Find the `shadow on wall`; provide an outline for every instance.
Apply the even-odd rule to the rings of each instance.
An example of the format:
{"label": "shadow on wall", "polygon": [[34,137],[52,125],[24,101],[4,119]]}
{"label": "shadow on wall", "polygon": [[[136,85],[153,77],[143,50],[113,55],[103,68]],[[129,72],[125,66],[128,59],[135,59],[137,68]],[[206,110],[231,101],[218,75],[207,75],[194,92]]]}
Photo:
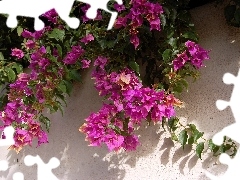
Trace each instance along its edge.
{"label": "shadow on wall", "polygon": [[141,134],[141,141],[142,145],[138,148],[137,152],[122,153],[118,154],[110,153],[105,146],[101,147],[89,147],[87,142],[85,142],[85,135],[78,131],[79,127],[84,123],[84,118],[88,117],[91,112],[95,112],[99,110],[101,106],[101,99],[93,86],[93,83],[85,83],[91,79],[90,78],[91,70],[83,75],[83,84],[75,84],[71,97],[68,98],[67,102],[68,106],[64,110],[64,114],[62,118],[61,113],[48,114],[49,119],[52,120],[49,136],[49,144],[45,144],[35,149],[37,142],[34,141],[33,146],[24,148],[18,155],[13,151],[9,151],[8,155],[7,155],[10,168],[6,172],[1,173],[4,178],[8,179],[12,179],[13,174],[16,172],[21,172],[25,175],[25,180],[32,180],[37,179],[37,165],[31,166],[29,167],[24,164],[24,157],[28,155],[34,156],[39,155],[44,163],[48,163],[51,158],[56,156],[60,161],[60,166],[53,170],[53,173],[61,180],[65,180],[105,179],[123,179],[125,174],[124,168],[122,168],[122,164],[127,164],[134,168],[134,166],[139,157],[142,157],[152,152],[151,149],[154,149],[158,143],[161,134],[156,134],[156,132],[159,128],[158,126],[148,127],[146,131],[141,130],[139,133]]}
{"label": "shadow on wall", "polygon": [[[32,148],[28,147],[18,154],[11,151],[8,154],[10,170],[1,173],[4,178],[11,179],[13,174],[18,171],[23,172],[26,180],[32,180],[37,179],[37,166],[26,167],[23,160],[26,155],[40,156],[46,164],[53,157],[57,157],[60,161],[60,166],[52,171],[60,180],[77,180],[124,179],[129,168],[134,169],[141,158],[148,158],[152,154],[157,154],[159,158],[158,164],[159,170],[162,174],[169,170],[173,173],[179,170],[181,174],[185,174],[184,169],[187,168],[191,171],[196,171],[197,164],[199,161],[192,151],[190,147],[186,146],[184,152],[182,148],[175,147],[170,138],[165,135],[162,128],[158,125],[145,128],[145,124],[137,133],[141,135],[141,146],[134,152],[114,154],[109,152],[105,146],[100,148],[94,147],[89,147],[84,135],[77,130],[83,123],[85,118],[92,112],[98,111],[101,106],[101,100],[93,86],[93,82],[89,83],[91,70],[83,75],[83,84],[76,84],[72,93],[71,97],[68,98],[68,107],[65,108],[63,118],[60,113],[53,114],[48,116],[52,121],[52,125],[49,135],[49,144],[43,145],[35,149],[36,141]],[[229,28],[225,22],[222,9],[216,8],[212,4],[197,8],[193,10],[193,17],[196,27],[201,38],[200,44],[207,49],[211,49],[211,60],[205,62],[206,68],[202,68],[201,73],[201,77],[197,82],[190,85],[188,93],[184,93],[181,98],[186,104],[186,108],[179,110],[177,115],[187,119],[188,123],[192,122],[197,125],[200,131],[206,132],[205,137],[209,138],[224,127],[234,122],[230,108],[220,112],[215,105],[216,100],[220,99],[229,100],[232,90],[232,86],[226,85],[221,81],[224,73],[229,72],[236,75],[239,67],[240,55],[238,43],[231,43],[233,39],[230,34]],[[212,166],[215,160],[209,156],[204,159],[200,167],[204,169],[210,168],[214,171],[220,172],[225,170],[226,166]],[[207,178],[199,173],[198,178],[202,179]],[[172,165],[178,165],[177,170],[173,170]],[[151,165],[147,173],[152,173]],[[190,178],[192,175],[180,177]]]}

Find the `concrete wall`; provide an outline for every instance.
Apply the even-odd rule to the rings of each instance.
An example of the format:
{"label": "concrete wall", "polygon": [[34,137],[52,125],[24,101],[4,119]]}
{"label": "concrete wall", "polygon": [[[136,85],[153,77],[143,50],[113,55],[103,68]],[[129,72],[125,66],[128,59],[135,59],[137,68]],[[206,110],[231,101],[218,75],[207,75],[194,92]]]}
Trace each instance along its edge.
{"label": "concrete wall", "polygon": [[[228,166],[218,164],[217,159],[212,157],[208,152],[204,153],[203,160],[200,160],[186,147],[185,151],[178,147],[174,147],[168,135],[162,132],[160,126],[146,127],[139,131],[141,144],[136,152],[117,154],[109,153],[106,147],[99,148],[93,147],[88,147],[84,139],[84,135],[78,132],[78,129],[90,112],[98,110],[101,106],[101,99],[93,86],[93,81],[90,81],[90,71],[84,75],[84,83],[76,85],[71,97],[68,100],[68,106],[65,110],[63,118],[60,113],[48,116],[52,121],[52,126],[49,135],[49,144],[40,146],[39,148],[31,147],[27,147],[17,155],[15,152],[7,151],[5,147],[0,147],[0,160],[8,160],[10,168],[4,172],[0,172],[0,179],[5,180],[11,180],[14,172],[21,172],[25,175],[25,180],[32,180],[37,179],[37,166],[27,167],[23,160],[26,155],[39,155],[46,164],[53,157],[57,157],[61,162],[60,166],[52,171],[61,180],[97,180],[101,179],[108,180],[122,179],[127,180],[151,180],[173,180],[177,179],[186,180],[202,180],[209,179],[203,174],[205,169],[217,175],[223,174],[226,170]],[[215,107],[215,100],[220,99],[229,100],[233,86],[227,86],[222,81],[222,77],[224,73],[229,72],[236,75],[239,67],[240,53],[240,31],[226,25],[223,15],[223,10],[215,7],[210,4],[193,10],[194,23],[201,38],[200,44],[207,49],[211,49],[211,59],[205,63],[207,67],[201,69],[202,77],[195,83],[190,85],[189,91],[183,94],[182,98],[186,104],[186,108],[179,110],[178,115],[186,122],[194,122],[200,130],[206,132],[205,137],[209,138],[224,127],[234,122],[231,110],[227,109],[221,112]]]}

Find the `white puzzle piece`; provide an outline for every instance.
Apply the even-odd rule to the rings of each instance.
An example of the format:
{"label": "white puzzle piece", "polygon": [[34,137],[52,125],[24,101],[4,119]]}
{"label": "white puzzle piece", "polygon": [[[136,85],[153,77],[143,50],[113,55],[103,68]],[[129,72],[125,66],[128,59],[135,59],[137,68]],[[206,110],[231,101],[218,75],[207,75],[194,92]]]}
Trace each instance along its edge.
{"label": "white puzzle piece", "polygon": [[28,166],[34,166],[32,165],[37,164],[38,166],[38,172],[37,170],[38,176],[37,174],[38,180],[60,180],[52,173],[52,169],[56,168],[60,165],[60,161],[55,157],[51,158],[49,162],[46,165],[38,155],[34,157],[35,156],[27,155],[24,160],[25,164]]}
{"label": "white puzzle piece", "polygon": [[[15,144],[14,138],[13,138],[15,130],[14,129],[12,126],[9,126],[5,127],[0,137],[0,147],[6,146],[10,146]],[[8,163],[9,162],[5,160],[1,160],[0,163],[0,171],[7,171],[8,167],[9,169]],[[4,139],[3,137],[4,135]]]}
{"label": "white puzzle piece", "polygon": [[[219,110],[225,110],[229,105],[231,109],[236,122],[226,127],[219,132],[213,136],[212,140],[216,145],[220,145],[223,143],[224,137],[225,136],[229,137],[230,138],[239,143],[240,143],[240,112],[239,108],[240,102],[240,68],[237,77],[229,73],[226,73],[223,78],[223,82],[226,84],[234,84],[234,89],[233,87],[232,95],[229,102],[221,100],[216,101],[216,105]],[[239,180],[240,178],[240,173],[239,169],[240,165],[240,151],[238,150],[236,155],[235,157],[231,159],[228,155],[224,153],[220,155],[219,160],[222,164],[224,164],[228,165],[228,168],[226,172],[223,176],[219,177],[217,177],[213,175],[208,172],[205,172],[206,176],[213,180]]]}
{"label": "white puzzle piece", "polygon": [[14,130],[15,131],[13,127],[11,126],[7,126],[9,127],[5,127],[3,131],[3,133],[6,138],[4,139],[1,138],[0,141],[0,147],[3,146],[10,146],[15,144],[14,137],[13,139],[14,134]]}
{"label": "white puzzle piece", "polygon": [[[39,16],[43,14],[52,9],[55,9],[58,14],[62,20],[66,22],[70,28],[75,29],[79,26],[80,22],[77,18],[73,17],[69,17],[70,12],[73,6],[74,0],[0,0],[0,13],[4,14],[8,14],[8,18],[6,23],[9,28],[15,28],[18,24],[17,20],[17,16],[21,16],[30,17],[35,19],[34,26],[36,31],[44,29],[44,24],[42,20],[39,19]],[[107,30],[110,30],[113,26],[118,14],[117,12],[110,11],[107,7],[107,5],[110,0],[80,0],[82,1],[77,0],[77,1],[89,4],[91,7],[87,10],[86,16],[90,19],[96,18],[97,14],[97,10],[100,9],[105,11],[111,14],[111,18]],[[119,5],[123,4],[122,0],[116,0]]]}

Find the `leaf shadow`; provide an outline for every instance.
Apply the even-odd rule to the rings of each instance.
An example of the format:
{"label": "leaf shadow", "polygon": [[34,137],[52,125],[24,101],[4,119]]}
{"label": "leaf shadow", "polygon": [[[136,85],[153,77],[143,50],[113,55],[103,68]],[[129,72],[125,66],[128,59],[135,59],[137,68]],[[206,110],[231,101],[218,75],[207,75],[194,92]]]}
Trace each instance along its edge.
{"label": "leaf shadow", "polygon": [[161,160],[160,158],[161,163],[165,166],[169,163],[170,153],[171,150],[174,146],[174,144],[171,138],[170,137],[168,138],[164,138],[163,144],[159,150],[162,151],[160,150],[164,150],[161,156]]}
{"label": "leaf shadow", "polygon": [[181,147],[176,150],[173,155],[172,162],[172,164],[174,164],[180,159],[183,157],[187,156],[192,150],[192,146],[187,144],[188,145],[185,145],[184,149]]}

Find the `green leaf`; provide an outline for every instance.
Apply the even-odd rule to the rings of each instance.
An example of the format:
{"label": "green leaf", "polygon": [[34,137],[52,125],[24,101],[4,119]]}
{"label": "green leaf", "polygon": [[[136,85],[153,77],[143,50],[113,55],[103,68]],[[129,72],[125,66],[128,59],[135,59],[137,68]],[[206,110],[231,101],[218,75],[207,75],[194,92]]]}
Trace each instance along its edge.
{"label": "green leaf", "polygon": [[4,110],[3,109],[7,103],[8,101],[8,96],[9,95],[5,94],[4,95],[0,97],[0,110]]}
{"label": "green leaf", "polygon": [[189,126],[191,130],[193,137],[192,135],[193,139],[193,142],[196,143],[198,139],[202,137],[204,133],[203,132],[199,132],[196,128],[197,127],[193,124],[189,124]]}
{"label": "green leaf", "polygon": [[188,140],[188,144],[192,145],[194,142],[194,137],[192,135]]}
{"label": "green leaf", "polygon": [[23,28],[19,26],[17,28],[17,32],[18,36],[22,36],[21,35],[23,31]]}
{"label": "green leaf", "polygon": [[177,47],[177,39],[172,37],[167,41],[169,45],[171,45],[175,50]]}
{"label": "green leaf", "polygon": [[16,69],[18,75],[19,74],[22,72],[23,72],[23,68],[21,64],[15,63],[13,63],[11,67]]}
{"label": "green leaf", "polygon": [[201,156],[202,153],[204,149],[204,143],[202,142],[200,143],[196,146],[196,153],[199,158],[202,159]]}
{"label": "green leaf", "polygon": [[98,42],[100,45],[103,50],[106,46],[106,40],[98,40]]}
{"label": "green leaf", "polygon": [[172,50],[171,49],[167,49],[163,52],[162,57],[165,62],[166,62],[170,59],[172,54]]}
{"label": "green leaf", "polygon": [[181,36],[187,39],[190,39],[196,41],[198,41],[198,38],[196,34],[192,32],[187,32],[185,33]]}
{"label": "green leaf", "polygon": [[196,131],[197,129],[196,130],[196,125],[192,124],[187,125],[189,126],[192,131]]}
{"label": "green leaf", "polygon": [[175,141],[178,141],[178,139],[175,133],[171,133],[171,139]]}
{"label": "green leaf", "polygon": [[163,28],[163,30],[166,25],[166,16],[163,14],[160,15],[161,23]]}
{"label": "green leaf", "polygon": [[186,145],[188,137],[187,131],[186,130],[182,130],[178,136],[179,141],[183,147],[183,150],[185,145]]}
{"label": "green leaf", "polygon": [[116,42],[117,41],[114,40],[110,41],[106,41],[106,46],[109,48],[113,48],[115,46]]}
{"label": "green leaf", "polygon": [[7,68],[8,78],[10,82],[14,81],[16,77],[16,75],[14,71],[10,68]]}
{"label": "green leaf", "polygon": [[178,84],[177,82],[173,88],[173,91],[177,93],[182,93],[183,89],[182,84],[178,82]]}
{"label": "green leaf", "polygon": [[4,57],[1,51],[0,53],[0,60],[4,60]]}
{"label": "green leaf", "polygon": [[67,105],[67,103],[66,103],[64,95],[57,93],[56,96],[62,100],[65,104],[66,107]]}
{"label": "green leaf", "polygon": [[179,120],[176,118],[172,118],[168,120],[168,125],[170,129],[170,130],[174,132],[177,128],[177,125]]}
{"label": "green leaf", "polygon": [[66,93],[67,91],[67,89],[65,83],[62,81],[58,86],[58,88],[61,92]]}
{"label": "green leaf", "polygon": [[46,48],[46,52],[49,54],[51,54],[51,50],[50,46],[47,46]]}
{"label": "green leaf", "polygon": [[140,72],[138,63],[135,62],[135,61],[131,61],[130,60],[129,65],[135,72],[139,74]]}
{"label": "green leaf", "polygon": [[181,79],[180,82],[187,90],[188,88],[188,83],[185,79]]}
{"label": "green leaf", "polygon": [[50,38],[54,38],[54,39],[63,41],[63,39],[65,35],[65,31],[63,30],[61,30],[56,28],[54,29],[53,30],[50,34],[48,34],[49,39]]}
{"label": "green leaf", "polygon": [[202,137],[204,133],[203,132],[195,131],[194,134],[194,142],[197,142],[198,139]]}
{"label": "green leaf", "polygon": [[225,147],[225,151],[227,151],[231,149],[232,147],[232,145],[228,144],[226,144]]}
{"label": "green leaf", "polygon": [[46,130],[49,132],[50,127],[51,123],[49,118],[46,117],[41,114],[39,118],[39,121],[43,123],[46,127]]}
{"label": "green leaf", "polygon": [[64,81],[64,82],[66,86],[66,92],[70,97],[71,90],[72,92],[73,84],[72,83],[68,81]]}
{"label": "green leaf", "polygon": [[58,44],[56,44],[56,45],[58,52],[59,56],[62,57],[62,47]]}
{"label": "green leaf", "polygon": [[175,9],[171,9],[171,12],[170,17],[173,23],[174,22],[175,22],[177,15],[177,10]]}
{"label": "green leaf", "polygon": [[216,146],[213,150],[212,152],[215,154],[217,153],[220,148],[220,146]]}
{"label": "green leaf", "polygon": [[219,149],[221,153],[225,153],[226,149],[225,151],[225,146],[222,144]]}
{"label": "green leaf", "polygon": [[81,76],[79,71],[75,70],[71,70],[69,73],[71,79],[75,80],[76,81],[81,82]]}

